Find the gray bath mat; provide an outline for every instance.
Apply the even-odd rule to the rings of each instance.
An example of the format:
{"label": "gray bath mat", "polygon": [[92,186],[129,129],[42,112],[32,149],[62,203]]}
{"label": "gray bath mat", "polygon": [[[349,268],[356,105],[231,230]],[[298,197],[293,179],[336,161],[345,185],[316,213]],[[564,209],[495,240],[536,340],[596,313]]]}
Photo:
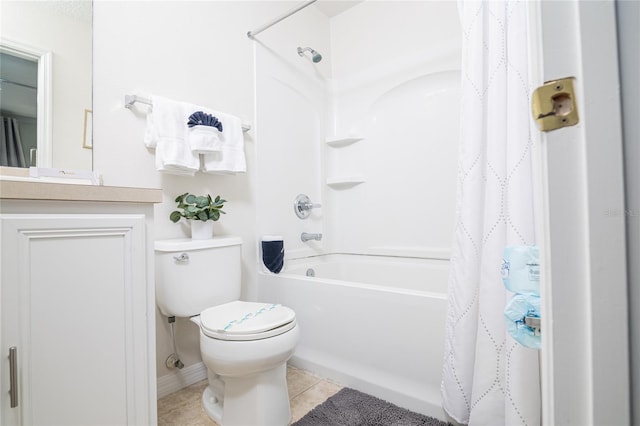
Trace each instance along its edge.
{"label": "gray bath mat", "polygon": [[291,426],[447,426],[446,422],[401,408],[390,403],[367,394],[348,388],[343,389],[315,408]]}

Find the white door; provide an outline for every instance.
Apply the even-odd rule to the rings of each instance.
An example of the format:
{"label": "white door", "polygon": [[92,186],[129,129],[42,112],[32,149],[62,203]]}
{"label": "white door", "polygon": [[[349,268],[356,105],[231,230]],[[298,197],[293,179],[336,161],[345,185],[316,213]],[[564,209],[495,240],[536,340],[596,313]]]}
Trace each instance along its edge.
{"label": "white door", "polygon": [[545,237],[542,264],[546,266],[543,278],[543,344],[542,361],[543,425],[630,424],[629,385],[623,170],[615,7],[613,1],[541,1],[531,5],[539,19],[531,27],[540,39],[534,45],[540,46],[540,82],[574,76],[577,104],[580,121],[577,125],[543,134],[540,143],[542,187],[541,192],[544,203],[544,219],[541,225]]}

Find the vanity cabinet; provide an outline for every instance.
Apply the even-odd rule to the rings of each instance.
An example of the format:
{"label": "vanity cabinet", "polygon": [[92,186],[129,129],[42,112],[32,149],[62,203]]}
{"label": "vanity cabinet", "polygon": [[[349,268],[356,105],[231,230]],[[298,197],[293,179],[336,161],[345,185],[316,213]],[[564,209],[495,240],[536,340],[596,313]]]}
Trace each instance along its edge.
{"label": "vanity cabinet", "polygon": [[0,210],[1,253],[0,334],[2,361],[0,370],[1,390],[1,425],[147,425],[156,423],[154,294],[151,242],[149,232],[153,213],[152,204],[45,201],[3,201]]}

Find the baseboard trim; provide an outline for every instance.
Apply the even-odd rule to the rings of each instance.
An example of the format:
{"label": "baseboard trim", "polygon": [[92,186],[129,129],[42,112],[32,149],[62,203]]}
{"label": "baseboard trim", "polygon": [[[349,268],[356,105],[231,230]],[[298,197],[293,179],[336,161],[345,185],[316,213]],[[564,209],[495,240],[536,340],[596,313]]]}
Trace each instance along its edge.
{"label": "baseboard trim", "polygon": [[159,399],[170,394],[200,381],[207,379],[207,370],[205,365],[201,362],[188,366],[176,371],[173,373],[157,378],[157,398]]}

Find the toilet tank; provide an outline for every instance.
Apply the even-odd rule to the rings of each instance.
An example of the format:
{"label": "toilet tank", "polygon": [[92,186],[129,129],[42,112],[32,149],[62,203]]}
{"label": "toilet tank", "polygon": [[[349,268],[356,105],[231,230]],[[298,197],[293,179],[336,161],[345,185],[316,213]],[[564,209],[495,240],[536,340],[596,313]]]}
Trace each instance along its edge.
{"label": "toilet tank", "polygon": [[159,240],[155,242],[155,266],[156,302],[162,313],[167,316],[189,317],[200,314],[204,309],[239,299],[241,290],[241,247],[242,241],[240,237],[216,237],[212,239],[203,240],[181,239]]}

